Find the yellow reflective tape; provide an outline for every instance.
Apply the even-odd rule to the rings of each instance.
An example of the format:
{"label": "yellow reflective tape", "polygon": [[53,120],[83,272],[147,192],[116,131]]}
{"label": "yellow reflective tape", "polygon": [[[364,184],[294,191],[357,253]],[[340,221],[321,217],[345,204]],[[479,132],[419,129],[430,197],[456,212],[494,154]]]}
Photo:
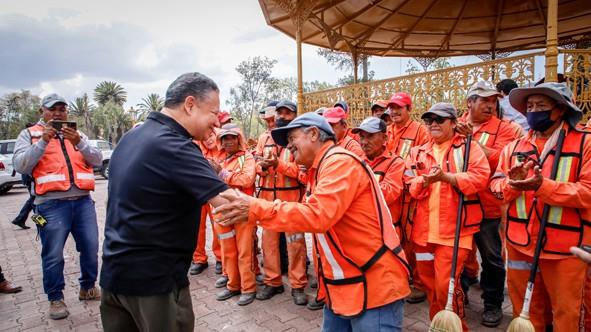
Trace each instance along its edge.
{"label": "yellow reflective tape", "polygon": [[[289,150],[288,149],[284,149],[283,152],[283,158],[282,158],[285,163],[289,163],[289,162],[291,155]],[[291,178],[290,178],[287,176],[285,176],[285,187],[292,187],[292,183]]]}
{"label": "yellow reflective tape", "polygon": [[373,173],[376,180],[376,182],[377,180],[379,184],[380,181],[380,177],[381,175],[377,173]]}
{"label": "yellow reflective tape", "polygon": [[525,192],[522,192],[520,196],[516,199],[515,204],[516,204],[517,216],[520,219],[526,219],[528,218],[526,209],[525,196]]}
{"label": "yellow reflective tape", "polygon": [[482,134],[479,139],[478,142],[483,145],[487,145],[486,144],[490,136],[490,134],[485,132],[485,133]]}
{"label": "yellow reflective tape", "polygon": [[239,163],[240,169],[243,169],[244,164],[245,160],[245,157],[246,156],[242,155],[238,157],[238,161]]}
{"label": "yellow reflective tape", "polygon": [[403,144],[399,155],[404,159],[408,154],[410,151],[412,144],[413,141],[412,140],[404,139],[403,142]]}
{"label": "yellow reflective tape", "polygon": [[462,172],[463,167],[464,163],[462,149],[460,148],[455,148],[453,152],[453,156],[456,169],[456,173]]}
{"label": "yellow reflective tape", "polygon": [[[559,182],[564,183],[568,182],[570,177],[570,173],[572,168],[573,157],[566,156],[568,157],[561,157],[560,160],[557,174],[555,182]],[[563,208],[559,206],[551,206],[549,213],[548,222],[554,224],[561,224]]]}

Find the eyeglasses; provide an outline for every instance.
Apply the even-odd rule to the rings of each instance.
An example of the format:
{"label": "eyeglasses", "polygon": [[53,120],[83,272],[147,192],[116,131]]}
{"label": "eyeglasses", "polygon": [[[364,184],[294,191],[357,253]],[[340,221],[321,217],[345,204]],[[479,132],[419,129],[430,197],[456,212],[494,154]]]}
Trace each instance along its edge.
{"label": "eyeglasses", "polygon": [[428,118],[424,118],[423,120],[426,125],[430,125],[434,122],[436,122],[438,124],[443,124],[449,118],[437,117],[426,117]]}

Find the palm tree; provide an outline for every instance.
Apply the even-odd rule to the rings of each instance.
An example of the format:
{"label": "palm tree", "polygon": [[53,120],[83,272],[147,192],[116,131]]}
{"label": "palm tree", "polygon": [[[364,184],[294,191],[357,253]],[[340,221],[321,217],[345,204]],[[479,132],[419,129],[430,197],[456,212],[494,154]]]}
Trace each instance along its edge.
{"label": "palm tree", "polygon": [[105,105],[108,101],[112,101],[116,104],[122,106],[127,100],[127,93],[123,87],[116,82],[108,81],[104,81],[99,83],[96,87],[94,91],[94,100],[101,106]]}
{"label": "palm tree", "polygon": [[85,92],[84,95],[75,99],[75,101],[70,103],[69,108],[71,114],[78,117],[82,119],[84,123],[84,127],[88,135],[93,135],[94,129],[92,125],[92,115],[91,113],[95,110],[95,106],[91,104],[88,96]]}
{"label": "palm tree", "polygon": [[163,108],[164,104],[164,100],[159,94],[155,93],[151,93],[146,98],[142,98],[142,102],[136,105],[138,109],[139,109],[141,113],[140,117],[143,117],[146,113],[153,112],[159,112]]}

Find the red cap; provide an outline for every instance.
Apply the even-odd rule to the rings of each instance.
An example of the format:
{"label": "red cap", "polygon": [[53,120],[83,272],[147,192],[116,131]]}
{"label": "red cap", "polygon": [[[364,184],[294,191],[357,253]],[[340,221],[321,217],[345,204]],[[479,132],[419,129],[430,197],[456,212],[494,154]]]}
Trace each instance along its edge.
{"label": "red cap", "polygon": [[227,122],[227,121],[232,119],[232,118],[229,112],[223,111],[218,113],[218,119],[220,123],[222,123]]}
{"label": "red cap", "polygon": [[401,107],[408,106],[412,106],[412,100],[408,94],[404,92],[399,92],[394,94],[393,94],[389,101],[388,100],[388,105],[393,104],[395,104]]}
{"label": "red cap", "polygon": [[329,108],[324,111],[323,116],[329,123],[337,123],[341,121],[342,120],[347,118],[347,113],[340,107],[332,107],[334,108]]}

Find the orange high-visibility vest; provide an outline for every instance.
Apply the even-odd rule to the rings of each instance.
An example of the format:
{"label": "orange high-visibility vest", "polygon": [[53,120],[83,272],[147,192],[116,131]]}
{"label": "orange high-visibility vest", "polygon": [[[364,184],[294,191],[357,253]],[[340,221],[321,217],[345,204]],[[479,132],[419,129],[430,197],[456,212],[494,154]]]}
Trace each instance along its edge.
{"label": "orange high-visibility vest", "polygon": [[[370,164],[374,174],[379,184],[383,180],[388,171],[394,162],[398,159],[402,160],[402,158],[388,153],[388,157],[377,157],[380,158],[374,165]],[[400,220],[404,195],[402,191],[399,199],[393,204],[388,206],[393,222],[395,226],[400,226]]]}
{"label": "orange high-visibility vest", "polygon": [[[293,191],[298,192],[301,196],[302,187],[297,178],[293,178],[279,173],[275,170],[266,176],[259,178],[257,197],[259,197],[261,191],[268,191],[273,192],[274,199],[277,199],[277,191]],[[289,149],[281,147],[275,144],[271,136],[266,136],[263,148],[263,158],[270,158],[270,156],[275,155],[280,160],[286,163],[290,163],[293,162],[294,158]]]}
{"label": "orange high-visibility vest", "polygon": [[[561,206],[551,206],[546,227],[546,236],[543,249],[543,253],[559,255],[571,255],[569,248],[573,246],[580,246],[583,240],[585,226],[591,226],[591,211]],[[506,236],[509,242],[517,247],[524,247],[530,244],[532,234],[538,234],[544,203],[536,198],[534,191],[523,191],[519,197],[510,203],[507,213],[507,225]],[[558,167],[557,176],[554,180],[558,182],[569,182],[573,183],[578,181],[580,172],[583,144],[587,133],[570,129],[565,138]],[[554,158],[556,152],[555,147],[548,153],[545,159],[540,161],[540,155],[537,147],[526,139],[521,139],[516,143],[511,155],[511,165],[515,164],[518,158],[524,158],[528,160],[533,160],[539,164],[544,177],[549,178]],[[528,178],[533,175],[533,169],[529,170]]]}
{"label": "orange high-visibility vest", "polygon": [[[367,308],[367,286],[368,282],[366,272],[388,252],[396,256],[407,272],[407,278],[411,273],[398,237],[392,222],[392,218],[386,205],[378,183],[370,167],[349,151],[333,151],[334,145],[329,149],[321,159],[316,173],[316,177],[325,159],[337,154],[345,154],[361,163],[367,173],[373,195],[373,206],[369,207],[377,212],[381,230],[383,244],[372,256],[368,256],[365,264],[359,265],[346,255],[342,244],[346,243],[346,239],[340,239],[333,227],[326,232],[314,234],[314,247],[317,260],[316,265],[319,284],[318,299],[324,300],[329,309],[337,315],[345,317],[355,317],[364,313]],[[308,182],[306,197],[311,196],[317,183],[317,179]]]}
{"label": "orange high-visibility vest", "polygon": [[[34,179],[36,195],[42,195],[48,192],[63,191],[68,191],[73,185],[82,190],[94,190],[95,184],[93,169],[86,162],[83,155],[79,152],[69,140],[58,137],[50,140],[43,155],[31,173]],[[41,139],[44,129],[43,125],[37,124],[28,128],[31,138],[31,144],[34,144]]]}
{"label": "orange high-visibility vest", "polygon": [[[248,152],[243,151],[239,151],[231,156],[224,159],[221,164],[222,168],[235,172],[243,171],[247,156],[247,152],[249,158],[252,159],[252,155]],[[246,186],[235,186],[230,184],[230,188],[231,187],[238,189],[244,193],[250,196],[254,195],[254,182]]]}

